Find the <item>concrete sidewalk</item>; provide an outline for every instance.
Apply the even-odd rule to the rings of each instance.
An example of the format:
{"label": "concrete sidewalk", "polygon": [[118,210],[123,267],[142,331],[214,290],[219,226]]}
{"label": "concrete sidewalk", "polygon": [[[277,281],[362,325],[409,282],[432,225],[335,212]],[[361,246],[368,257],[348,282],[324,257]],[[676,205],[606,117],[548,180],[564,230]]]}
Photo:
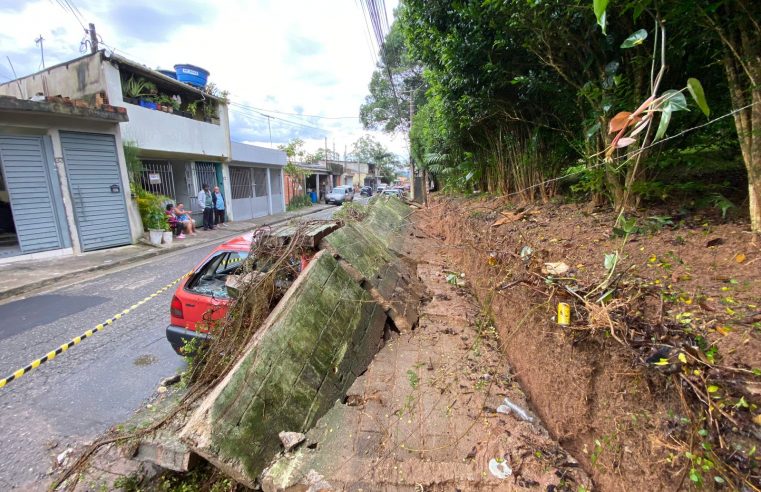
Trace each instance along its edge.
{"label": "concrete sidewalk", "polygon": [[19,261],[0,265],[0,301],[65,280],[69,280],[90,272],[107,270],[156,256],[204,244],[217,244],[228,238],[250,231],[262,226],[282,223],[295,218],[313,214],[333,206],[317,204],[305,209],[268,216],[248,221],[230,222],[224,227],[209,231],[199,230],[196,236],[188,236],[180,241],[175,237],[171,245],[159,247],[144,243],[86,253],[75,256],[66,256],[40,260]]}

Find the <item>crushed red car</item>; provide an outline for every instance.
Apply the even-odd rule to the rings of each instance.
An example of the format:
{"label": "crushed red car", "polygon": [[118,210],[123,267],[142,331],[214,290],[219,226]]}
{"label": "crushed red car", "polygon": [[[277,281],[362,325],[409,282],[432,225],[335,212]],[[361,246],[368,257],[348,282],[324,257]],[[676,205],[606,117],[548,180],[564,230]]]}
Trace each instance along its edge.
{"label": "crushed red car", "polygon": [[255,233],[249,233],[229,240],[218,246],[194,268],[192,272],[180,283],[171,301],[170,314],[170,324],[166,330],[166,335],[174,350],[181,355],[184,344],[194,339],[205,339],[209,337],[209,331],[217,321],[226,316],[230,301],[225,284],[228,275],[236,274],[248,256]]}

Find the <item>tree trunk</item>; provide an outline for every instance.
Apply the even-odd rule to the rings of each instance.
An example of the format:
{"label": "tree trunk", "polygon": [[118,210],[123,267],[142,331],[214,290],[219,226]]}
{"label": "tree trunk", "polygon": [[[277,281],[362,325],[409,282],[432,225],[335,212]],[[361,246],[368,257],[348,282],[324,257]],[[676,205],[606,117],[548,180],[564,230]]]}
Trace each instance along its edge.
{"label": "tree trunk", "polygon": [[745,162],[748,173],[749,199],[749,209],[751,225],[751,230],[757,233],[761,233],[761,135],[758,134],[761,132],[761,88],[756,87],[752,92],[752,98],[754,105],[751,109],[751,144],[750,154]]}

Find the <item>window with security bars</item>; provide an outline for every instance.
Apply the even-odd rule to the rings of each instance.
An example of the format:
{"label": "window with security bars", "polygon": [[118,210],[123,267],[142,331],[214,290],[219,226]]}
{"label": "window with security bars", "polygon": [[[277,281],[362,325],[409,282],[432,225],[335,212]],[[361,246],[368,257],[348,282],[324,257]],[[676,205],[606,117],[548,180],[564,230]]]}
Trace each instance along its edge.
{"label": "window with security bars", "polygon": [[262,197],[267,196],[267,173],[266,169],[258,168],[253,168],[254,175],[255,191],[256,197]]}
{"label": "window with security bars", "polygon": [[137,175],[143,189],[157,195],[163,195],[176,200],[172,165],[168,161],[150,160],[142,160],[142,171]]}
{"label": "window with security bars", "polygon": [[238,199],[253,198],[253,187],[251,169],[249,168],[235,167],[230,166],[231,198],[234,199]]}
{"label": "window with security bars", "polygon": [[214,162],[208,162],[196,161],[195,165],[196,175],[196,184],[197,186],[196,193],[202,189],[202,185],[207,184],[212,191],[214,187],[218,185],[216,171]]}

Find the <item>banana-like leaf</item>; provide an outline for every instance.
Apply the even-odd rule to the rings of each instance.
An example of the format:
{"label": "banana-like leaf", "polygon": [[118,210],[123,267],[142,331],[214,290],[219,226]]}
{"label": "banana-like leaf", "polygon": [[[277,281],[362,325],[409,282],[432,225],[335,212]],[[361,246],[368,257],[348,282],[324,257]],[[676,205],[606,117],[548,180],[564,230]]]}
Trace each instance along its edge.
{"label": "banana-like leaf", "polygon": [[648,32],[644,29],[640,29],[626,38],[619,48],[626,49],[631,48],[636,46],[642,44],[648,36]]}
{"label": "banana-like leaf", "polygon": [[672,111],[669,105],[665,105],[662,111],[657,131],[653,141],[656,141],[662,138],[665,134],[669,125],[671,117]]}
{"label": "banana-like leaf", "polygon": [[710,117],[710,109],[707,103],[702,85],[697,79],[693,78],[689,78],[687,82],[687,87],[690,93],[698,106],[705,115],[706,117]]}
{"label": "banana-like leaf", "polygon": [[664,108],[669,107],[672,112],[680,111],[684,110],[688,110],[686,99],[683,93],[679,91],[673,90],[669,90],[664,92],[662,96],[664,101]]}
{"label": "banana-like leaf", "polygon": [[606,34],[606,9],[608,4],[608,0],[593,0],[593,7],[596,17],[598,25],[601,27],[603,34]]}

